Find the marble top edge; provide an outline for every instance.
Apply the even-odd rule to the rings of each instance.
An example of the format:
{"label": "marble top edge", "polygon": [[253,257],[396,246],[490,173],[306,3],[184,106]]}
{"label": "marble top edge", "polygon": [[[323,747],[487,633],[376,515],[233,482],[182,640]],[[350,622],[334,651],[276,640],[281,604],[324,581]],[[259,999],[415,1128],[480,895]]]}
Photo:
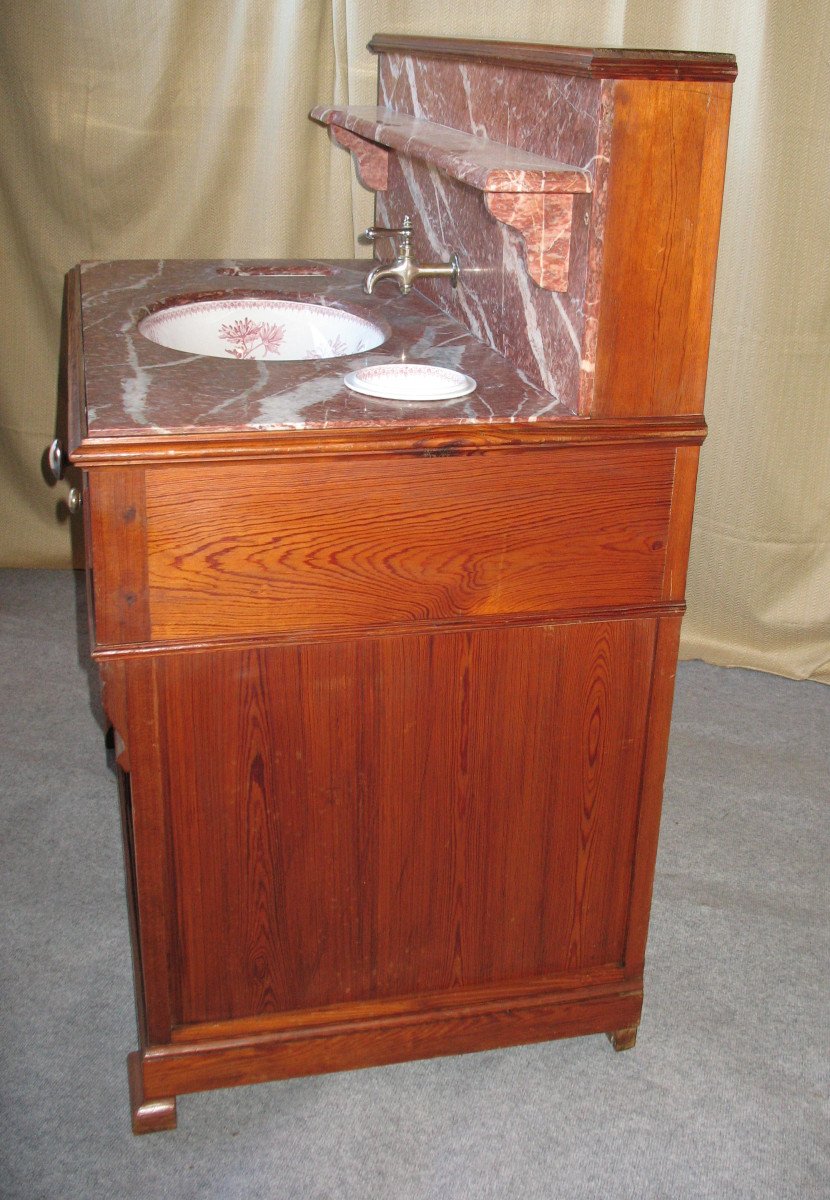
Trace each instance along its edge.
{"label": "marble top edge", "polygon": [[[404,298],[390,287],[367,297],[362,286],[371,260],[306,260],[300,261],[226,260],[155,260],[83,263],[80,269],[82,334],[87,420],[85,447],[112,441],[195,435],[209,440],[302,432],[361,436],[366,429],[381,435],[384,429],[521,425],[559,421],[574,414],[554,396],[529,382],[510,361],[489,347],[417,291]],[[388,328],[388,337],[376,348],[328,359],[273,362],[209,357],[169,350],[141,335],[138,325],[146,314],[177,303],[211,299],[216,292],[253,295],[269,294],[295,300],[313,296],[316,303],[344,306]],[[405,404],[362,397],[348,391],[344,376],[361,367],[389,362],[411,361],[458,370],[478,381],[474,393],[440,408],[433,403]],[[294,277],[292,266],[304,269]]]}

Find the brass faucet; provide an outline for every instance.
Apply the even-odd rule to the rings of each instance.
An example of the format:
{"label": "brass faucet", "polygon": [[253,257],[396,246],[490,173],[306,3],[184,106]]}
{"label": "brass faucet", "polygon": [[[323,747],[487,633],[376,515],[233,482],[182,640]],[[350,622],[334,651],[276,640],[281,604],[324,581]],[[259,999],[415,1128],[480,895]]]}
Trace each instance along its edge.
{"label": "brass faucet", "polygon": [[370,271],[363,286],[366,294],[372,294],[375,284],[384,279],[393,279],[398,285],[402,294],[407,295],[411,290],[413,282],[420,277],[449,277],[453,287],[457,286],[460,269],[458,254],[454,253],[448,263],[418,264],[412,256],[412,222],[410,216],[405,216],[401,228],[369,227],[362,236],[367,240],[373,242],[381,237],[391,237],[396,244],[396,257],[390,262],[381,262]]}

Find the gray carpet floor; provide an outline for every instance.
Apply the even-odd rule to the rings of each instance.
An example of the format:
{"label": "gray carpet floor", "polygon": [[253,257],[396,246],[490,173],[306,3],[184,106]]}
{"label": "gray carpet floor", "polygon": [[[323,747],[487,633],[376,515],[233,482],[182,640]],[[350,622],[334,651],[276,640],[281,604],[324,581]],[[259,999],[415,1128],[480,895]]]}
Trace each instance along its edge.
{"label": "gray carpet floor", "polygon": [[125,1062],[135,1036],[116,792],[79,647],[75,576],[70,572],[0,571],[0,828],[2,928],[0,935],[0,1195],[5,1198],[279,1197],[288,1200],[460,1200],[464,1198],[792,1198],[830,1197],[828,1122],[830,688],[698,663],[683,664],[679,673],[649,950],[644,1016],[636,1049],[616,1055],[602,1036],[181,1097],[178,1131],[137,1138],[130,1133]]}

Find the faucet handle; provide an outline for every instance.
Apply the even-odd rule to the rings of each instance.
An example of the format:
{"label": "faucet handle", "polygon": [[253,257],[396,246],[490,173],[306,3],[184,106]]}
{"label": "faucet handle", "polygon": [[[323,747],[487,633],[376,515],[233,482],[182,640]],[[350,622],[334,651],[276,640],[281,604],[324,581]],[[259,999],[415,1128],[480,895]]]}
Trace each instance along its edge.
{"label": "faucet handle", "polygon": [[376,226],[367,228],[362,236],[366,241],[373,242],[383,237],[398,238],[402,249],[408,249],[411,243],[412,231],[412,221],[410,215],[405,215],[401,227],[384,227]]}

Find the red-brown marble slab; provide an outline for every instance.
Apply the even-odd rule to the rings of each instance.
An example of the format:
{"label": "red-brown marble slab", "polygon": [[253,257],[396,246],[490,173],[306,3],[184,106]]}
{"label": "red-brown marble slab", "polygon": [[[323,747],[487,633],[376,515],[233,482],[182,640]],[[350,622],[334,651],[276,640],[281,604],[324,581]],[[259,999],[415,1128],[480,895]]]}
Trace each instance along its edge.
{"label": "red-brown marble slab", "polygon": [[[372,297],[362,291],[369,262],[343,261],[288,263],[171,260],[86,263],[81,266],[81,299],[88,426],[87,440],[168,432],[230,433],[263,430],[384,427],[401,423],[450,424],[553,420],[574,415],[524,378],[511,362],[471,335],[466,328],[415,291],[405,298],[391,285],[381,285]],[[355,311],[388,329],[387,341],[372,351],[332,359],[297,361],[244,361],[181,353],[151,342],[139,332],[138,323],[146,313],[174,300],[261,295],[320,303]],[[477,379],[476,391],[456,401],[418,404],[376,400],[351,392],[343,376],[364,366],[390,362],[417,362],[456,369]]]}
{"label": "red-brown marble slab", "polygon": [[[593,194],[575,195],[565,293],[546,289],[533,278],[536,250],[531,247],[530,270],[523,235],[493,216],[480,192],[428,164],[400,152],[390,157],[387,190],[376,197],[377,223],[399,225],[404,214],[411,214],[415,223],[414,249],[418,261],[446,260],[453,251],[459,253],[462,275],[454,292],[444,281],[419,280],[415,287],[517,365],[524,375],[569,408],[587,410],[592,396],[596,340],[595,301],[601,264],[607,165],[607,142],[613,94],[601,80],[540,74],[520,67],[462,61],[446,61],[392,53],[380,55],[378,105],[557,162],[572,164],[591,178]],[[549,276],[553,283],[564,284],[562,264]]]}
{"label": "red-brown marble slab", "polygon": [[519,67],[425,59],[402,55],[380,55],[378,105],[518,149],[524,152],[590,172],[596,143],[600,81],[556,75],[546,77]]}
{"label": "red-brown marble slab", "polygon": [[453,178],[486,192],[574,193],[590,191],[592,186],[591,172],[547,159],[540,155],[431,122],[420,120],[388,108],[365,106],[314,108],[310,117],[339,131],[344,130],[413,158],[418,158]]}
{"label": "red-brown marble slab", "polygon": [[330,132],[333,138],[352,153],[359,180],[369,190],[385,190],[387,186],[389,151],[362,136],[336,124],[329,123]]}
{"label": "red-brown marble slab", "polygon": [[493,193],[486,196],[487,207],[494,217],[518,230],[525,241],[525,259],[530,277],[542,288],[558,291],[567,291],[568,283],[573,205],[573,196],[526,193]]}
{"label": "red-brown marble slab", "polygon": [[582,344],[577,406],[579,413],[587,413],[590,409],[594,391],[598,328],[599,304],[608,193],[615,85],[613,80],[605,80],[601,83],[599,118],[594,166],[594,187],[591,199],[591,210],[585,212],[584,220],[589,230],[586,252],[587,256],[584,291],[582,305],[583,323]]}

